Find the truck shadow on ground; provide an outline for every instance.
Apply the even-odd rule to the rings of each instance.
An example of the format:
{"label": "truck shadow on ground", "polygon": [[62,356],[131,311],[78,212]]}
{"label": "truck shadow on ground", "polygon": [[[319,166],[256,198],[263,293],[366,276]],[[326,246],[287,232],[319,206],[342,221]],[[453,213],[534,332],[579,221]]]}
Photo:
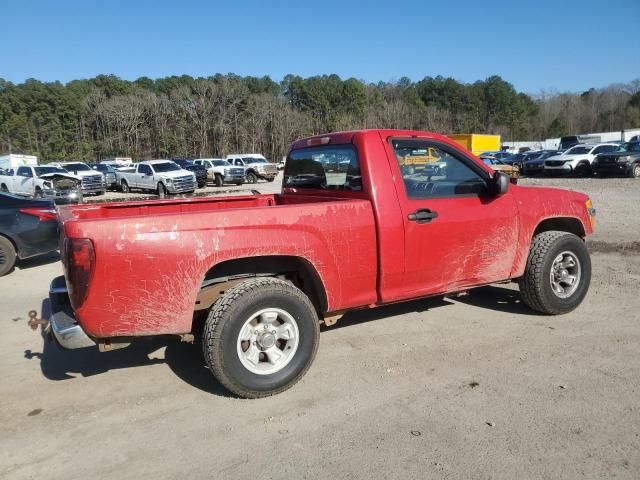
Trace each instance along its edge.
{"label": "truck shadow on ground", "polygon": [[[40,331],[43,343],[42,352],[24,351],[24,357],[29,360],[40,359],[40,368],[43,376],[52,381],[71,381],[79,377],[87,377],[103,374],[113,370],[141,367],[163,363],[167,365],[175,375],[185,382],[203,391],[222,396],[232,396],[216,380],[206,366],[199,344],[182,343],[179,338],[171,336],[146,338],[141,338],[125,348],[103,353],[96,347],[91,347],[74,350],[64,350],[43,331]],[[42,318],[48,318],[50,314],[49,299],[42,301]],[[152,357],[151,355],[164,348],[164,359],[160,353]]]}
{"label": "truck shadow on ground", "polygon": [[[218,383],[206,366],[199,343],[191,344],[182,342],[175,336],[140,338],[128,347],[101,354],[96,347],[73,350],[63,350],[54,341],[50,340],[45,332],[41,331],[43,344],[42,352],[24,351],[24,357],[29,360],[39,359],[42,374],[48,379],[54,381],[72,380],[78,377],[87,377],[103,374],[113,370],[143,367],[161,363],[166,364],[176,376],[188,384],[208,393],[228,397],[233,396]],[[455,298],[455,302],[445,297],[436,297],[400,303],[372,309],[353,311],[348,313],[333,327],[322,327],[323,331],[338,329],[389,317],[419,312],[426,312],[440,308],[453,305],[457,302],[473,306],[511,314],[530,315],[535,313],[522,304],[518,291],[498,286],[489,286],[470,291],[469,295]],[[48,318],[50,314],[49,299],[42,301],[42,318]],[[164,348],[164,358],[159,358],[153,354]]]}
{"label": "truck shadow on ground", "polygon": [[495,285],[470,290],[467,295],[452,297],[432,297],[394,304],[371,309],[357,310],[348,312],[332,327],[322,327],[322,331],[332,330],[384,318],[418,312],[425,312],[459,303],[505,313],[521,315],[540,315],[522,303],[519,291]]}

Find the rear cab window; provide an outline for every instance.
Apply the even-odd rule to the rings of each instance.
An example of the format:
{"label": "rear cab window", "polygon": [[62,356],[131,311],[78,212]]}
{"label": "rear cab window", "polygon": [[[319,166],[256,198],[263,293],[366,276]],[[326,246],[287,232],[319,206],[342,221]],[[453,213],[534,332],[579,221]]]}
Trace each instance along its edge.
{"label": "rear cab window", "polygon": [[349,144],[312,147],[292,150],[287,158],[285,165],[283,188],[324,190],[333,191],[363,191],[362,179],[357,151],[353,145]]}

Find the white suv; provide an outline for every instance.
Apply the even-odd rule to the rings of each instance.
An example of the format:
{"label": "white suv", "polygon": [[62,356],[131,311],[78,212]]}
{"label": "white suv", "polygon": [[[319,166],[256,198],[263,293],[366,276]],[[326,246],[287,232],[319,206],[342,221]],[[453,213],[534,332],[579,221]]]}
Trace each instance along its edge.
{"label": "white suv", "polygon": [[544,173],[551,173],[568,174],[573,173],[582,176],[590,176],[592,173],[592,164],[596,156],[601,153],[613,152],[619,148],[619,144],[609,143],[596,144],[598,145],[584,144],[575,145],[561,154],[550,157],[544,161]]}

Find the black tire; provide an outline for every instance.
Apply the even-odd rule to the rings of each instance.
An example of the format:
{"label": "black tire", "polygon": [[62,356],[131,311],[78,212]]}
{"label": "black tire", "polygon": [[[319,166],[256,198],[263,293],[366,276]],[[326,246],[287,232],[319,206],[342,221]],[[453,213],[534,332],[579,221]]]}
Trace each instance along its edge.
{"label": "black tire", "polygon": [[216,187],[222,187],[224,184],[224,180],[222,176],[218,174],[216,174],[214,179],[214,183]]}
{"label": "black tire", "polygon": [[126,180],[122,180],[121,183],[121,189],[123,193],[129,193],[130,191],[130,189]]}
{"label": "black tire", "polygon": [[34,193],[34,198],[42,198],[43,196],[43,192],[41,188],[40,187],[36,187]]}
{"label": "black tire", "polygon": [[0,191],[6,193],[8,193],[8,189],[6,185],[4,184],[3,183],[0,187]]}
{"label": "black tire", "polygon": [[[524,274],[519,280],[519,288],[523,302],[533,310],[550,315],[564,314],[574,310],[583,300],[588,292],[591,276],[591,262],[589,253],[583,240],[574,234],[558,231],[549,231],[538,234],[533,238]],[[551,272],[555,258],[565,252],[569,252],[576,257],[579,263],[580,275],[577,287],[568,297],[562,298],[554,292],[551,282]]]}
{"label": "black tire", "polygon": [[240,186],[244,184],[241,182],[236,182],[235,184],[236,186]]}
{"label": "black tire", "polygon": [[246,175],[246,182],[250,184],[254,184],[258,182],[258,178],[256,174],[253,172],[248,172]]}
{"label": "black tire", "polygon": [[165,185],[161,182],[159,182],[157,186],[157,194],[159,197],[160,198],[166,198],[167,194],[167,191]]}
{"label": "black tire", "polygon": [[17,256],[15,249],[11,241],[6,238],[7,237],[0,236],[0,277],[5,275],[11,272],[14,268]]}
{"label": "black tire", "polygon": [[630,174],[631,178],[640,178],[640,163],[634,163],[636,164],[632,164],[631,172]]}
{"label": "black tire", "polygon": [[575,172],[576,176],[581,177],[591,177],[593,172],[591,166],[587,163],[580,163],[576,168]]}
{"label": "black tire", "polygon": [[102,191],[97,192],[96,196],[104,195],[106,192],[106,190],[102,190]]}
{"label": "black tire", "polygon": [[275,179],[275,177],[269,177],[271,178],[267,178],[268,183],[269,182],[273,182]]}
{"label": "black tire", "polygon": [[202,182],[198,183],[198,188],[202,188],[206,187],[206,182]]}
{"label": "black tire", "polygon": [[[302,378],[313,362],[319,344],[319,321],[315,309],[307,296],[292,284],[275,278],[262,277],[245,281],[228,290],[212,307],[206,322],[203,335],[203,352],[208,367],[219,382],[230,391],[240,397],[247,398],[260,398],[280,393],[290,388]],[[270,374],[259,374],[251,371],[243,365],[238,352],[238,339],[245,322],[258,312],[267,308],[278,308],[288,313],[295,321],[299,334],[299,339],[297,349],[288,362],[280,370]],[[262,361],[266,358],[265,354],[260,353]]]}

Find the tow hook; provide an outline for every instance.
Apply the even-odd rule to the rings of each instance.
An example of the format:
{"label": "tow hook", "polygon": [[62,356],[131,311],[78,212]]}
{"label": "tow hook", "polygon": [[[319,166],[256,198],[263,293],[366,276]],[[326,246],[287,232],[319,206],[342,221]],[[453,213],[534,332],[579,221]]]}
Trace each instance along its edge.
{"label": "tow hook", "polygon": [[32,310],[28,312],[29,319],[27,323],[29,327],[33,330],[37,330],[38,326],[42,326],[43,331],[48,334],[50,333],[50,324],[48,320],[38,318],[37,310]]}

